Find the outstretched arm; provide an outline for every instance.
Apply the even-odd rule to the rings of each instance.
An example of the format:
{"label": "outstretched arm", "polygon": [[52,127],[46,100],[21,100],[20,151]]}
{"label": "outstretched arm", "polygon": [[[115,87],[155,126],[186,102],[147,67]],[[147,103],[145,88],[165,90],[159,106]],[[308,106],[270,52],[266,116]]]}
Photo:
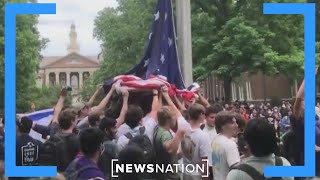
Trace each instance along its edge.
{"label": "outstretched arm", "polygon": [[153,96],[152,107],[151,111],[149,115],[152,119],[156,120],[157,118],[157,113],[160,107],[159,100],[159,95],[157,90],[153,90]]}
{"label": "outstretched arm", "polygon": [[303,109],[304,93],[304,80],[303,80],[297,93],[296,98],[294,105],[293,112],[294,116],[298,118],[299,117],[301,117]]}
{"label": "outstretched arm", "polygon": [[88,107],[91,107],[100,90],[102,89],[102,84],[98,84],[100,85],[97,85],[96,90],[92,96],[91,96],[89,100],[86,104]]}
{"label": "outstretched arm", "polygon": [[[298,118],[302,116],[304,112],[303,113],[304,109],[304,92],[305,94],[304,87],[304,80],[303,80],[297,93],[295,102],[293,108],[293,112],[294,116]],[[317,75],[318,67],[319,66],[316,66],[315,74],[316,73]]]}
{"label": "outstretched arm", "polygon": [[180,110],[181,113],[182,111],[186,110],[186,108],[183,102],[182,104],[181,102],[176,95],[175,97],[174,95],[174,99],[177,105]]}
{"label": "outstretched arm", "polygon": [[186,132],[186,130],[180,129],[179,129],[175,135],[174,138],[164,143],[164,146],[166,150],[169,154],[175,154],[177,153],[181,142]]}
{"label": "outstretched arm", "polygon": [[202,96],[200,92],[198,93],[199,99],[199,103],[203,105],[203,106],[207,108],[210,107],[210,103],[207,101],[208,100],[204,98],[203,95]]}
{"label": "outstretched arm", "polygon": [[179,117],[183,116],[182,115],[178,108],[176,106],[171,99],[168,93],[168,89],[169,88],[166,87],[162,88],[162,93],[164,98],[167,102],[170,107],[174,112],[176,117],[175,120]]}
{"label": "outstretched arm", "polygon": [[89,115],[89,116],[92,115],[97,114],[101,114],[101,113],[105,108],[109,101],[115,89],[115,85],[113,85],[111,89],[108,93],[103,99],[100,103],[99,105],[92,109],[94,110],[90,112]]}
{"label": "outstretched arm", "polygon": [[121,126],[123,124],[125,117],[125,115],[128,109],[128,103],[129,93],[127,89],[121,89],[123,99],[123,103],[121,111],[119,117],[117,118],[117,122],[116,126],[117,128]]}
{"label": "outstretched arm", "polygon": [[55,104],[54,112],[52,120],[52,123],[57,123],[58,125],[58,117],[64,105],[64,101],[68,91],[64,88],[64,90],[63,88],[60,94],[60,96],[56,105]]}

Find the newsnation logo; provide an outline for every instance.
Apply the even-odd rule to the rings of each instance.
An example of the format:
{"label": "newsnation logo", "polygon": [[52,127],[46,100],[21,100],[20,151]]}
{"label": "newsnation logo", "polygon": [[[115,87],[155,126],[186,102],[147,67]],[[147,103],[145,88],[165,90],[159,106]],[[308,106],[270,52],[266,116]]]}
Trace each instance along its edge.
{"label": "newsnation logo", "polygon": [[202,160],[202,164],[193,165],[195,164],[170,164],[166,165],[160,164],[120,164],[117,159],[112,159],[111,169],[112,169],[111,177],[115,178],[119,177],[119,174],[140,174],[146,173],[150,174],[155,173],[179,173],[196,174],[200,175],[205,178],[209,177],[209,171],[208,160]]}

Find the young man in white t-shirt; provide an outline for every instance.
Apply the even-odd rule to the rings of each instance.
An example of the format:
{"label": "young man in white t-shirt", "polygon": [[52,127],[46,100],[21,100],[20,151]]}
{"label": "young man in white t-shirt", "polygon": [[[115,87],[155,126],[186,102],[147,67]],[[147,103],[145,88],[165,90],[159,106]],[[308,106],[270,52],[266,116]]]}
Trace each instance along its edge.
{"label": "young man in white t-shirt", "polygon": [[216,114],[215,125],[218,134],[213,140],[211,145],[212,165],[213,172],[215,180],[225,180],[231,168],[237,166],[240,161],[240,157],[237,145],[232,138],[235,136],[238,131],[238,127],[236,121],[232,113],[228,111],[223,111]]}
{"label": "young man in white t-shirt", "polygon": [[[188,110],[189,116],[189,120],[191,128],[186,134],[185,138],[181,141],[181,146],[183,157],[183,164],[186,169],[188,164],[193,164],[195,168],[198,164],[200,166],[204,165],[203,167],[207,168],[207,161],[208,155],[210,151],[209,146],[210,148],[210,142],[209,138],[206,133],[201,130],[200,126],[203,122],[205,118],[205,108],[199,104],[195,104],[190,106]],[[184,171],[183,176],[183,180],[202,180],[202,175],[206,176],[208,169],[205,169],[205,172],[201,173],[202,172],[190,172],[191,170]]]}
{"label": "young man in white t-shirt", "polygon": [[125,124],[130,128],[129,131],[122,135],[121,135],[117,141],[117,144],[120,151],[127,145],[130,139],[126,136],[129,136],[130,133],[132,137],[134,137],[140,134],[145,134],[145,130],[142,125],[141,127],[141,123],[143,116],[143,111],[140,106],[134,105],[130,105],[125,115]]}
{"label": "young man in white t-shirt", "polygon": [[[211,145],[211,143],[217,134],[217,132],[215,128],[215,120],[216,114],[222,111],[223,111],[223,107],[219,104],[215,104],[213,105],[208,107],[205,114],[206,116],[205,123],[200,126],[200,127],[203,131],[209,138],[209,141]],[[212,166],[212,161],[211,154],[210,152],[208,156],[209,170],[209,180],[211,180],[213,179]],[[207,147],[209,148],[208,151],[211,151],[211,146]]]}

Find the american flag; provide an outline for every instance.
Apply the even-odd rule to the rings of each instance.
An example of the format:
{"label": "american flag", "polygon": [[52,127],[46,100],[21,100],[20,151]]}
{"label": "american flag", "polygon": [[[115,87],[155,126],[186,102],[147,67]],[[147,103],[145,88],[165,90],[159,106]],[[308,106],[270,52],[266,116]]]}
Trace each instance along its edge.
{"label": "american flag", "polygon": [[148,44],[146,48],[145,53],[139,64],[125,74],[131,74],[139,77],[143,79],[148,79],[152,75],[161,75],[166,77],[168,82],[175,85],[179,89],[184,89],[185,86],[181,72],[179,60],[177,52],[176,40],[176,36],[174,22],[172,6],[172,0],[158,0],[152,24],[152,28],[148,36]]}

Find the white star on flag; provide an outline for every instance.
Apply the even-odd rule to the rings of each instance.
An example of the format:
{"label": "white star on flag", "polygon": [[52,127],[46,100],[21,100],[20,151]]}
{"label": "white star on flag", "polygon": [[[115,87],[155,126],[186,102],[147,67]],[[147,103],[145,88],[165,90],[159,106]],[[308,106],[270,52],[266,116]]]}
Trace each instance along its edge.
{"label": "white star on flag", "polygon": [[149,35],[149,40],[150,40],[153,34],[152,31]]}
{"label": "white star on flag", "polygon": [[168,14],[166,12],[165,14],[165,22],[167,19]]}
{"label": "white star on flag", "polygon": [[155,18],[155,22],[156,21],[158,20],[160,16],[160,12],[158,10],[156,14],[154,14]]}
{"label": "white star on flag", "polygon": [[169,36],[168,40],[169,48],[170,48],[173,42],[171,38]]}
{"label": "white star on flag", "polygon": [[149,63],[149,59],[145,60],[144,68],[145,67],[147,67]]}
{"label": "white star on flag", "polygon": [[162,63],[163,64],[165,60],[164,54],[161,54],[161,56],[160,60]]}

